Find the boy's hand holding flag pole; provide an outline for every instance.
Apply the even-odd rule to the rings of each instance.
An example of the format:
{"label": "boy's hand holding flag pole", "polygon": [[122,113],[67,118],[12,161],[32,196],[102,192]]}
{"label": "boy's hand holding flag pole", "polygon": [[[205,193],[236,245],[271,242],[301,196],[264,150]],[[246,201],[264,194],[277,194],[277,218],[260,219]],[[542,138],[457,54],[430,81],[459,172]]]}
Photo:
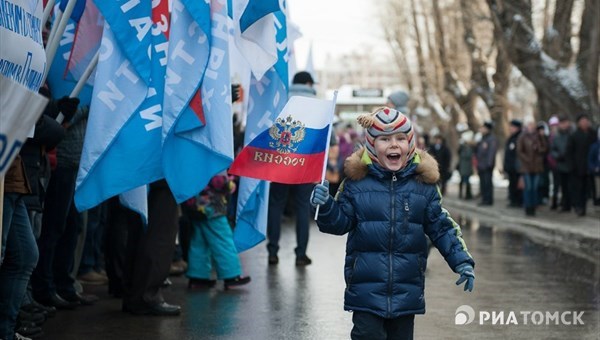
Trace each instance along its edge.
{"label": "boy's hand holding flag pole", "polygon": [[[320,184],[324,186],[326,173],[328,156],[331,137],[332,130],[333,118],[335,114],[335,107],[337,99],[338,92],[336,89],[333,96],[331,113],[328,128],[328,135],[326,147],[326,152],[325,152],[323,164]],[[317,205],[314,217],[314,220],[317,220],[319,212],[320,205]]]}

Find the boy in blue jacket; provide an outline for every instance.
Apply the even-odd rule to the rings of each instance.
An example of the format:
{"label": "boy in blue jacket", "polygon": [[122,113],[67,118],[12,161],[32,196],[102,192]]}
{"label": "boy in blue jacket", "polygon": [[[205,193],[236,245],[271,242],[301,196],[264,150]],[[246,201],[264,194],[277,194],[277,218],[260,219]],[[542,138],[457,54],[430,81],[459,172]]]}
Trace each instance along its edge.
{"label": "boy in blue jacket", "polygon": [[472,291],[474,282],[474,262],[461,236],[460,227],[441,205],[441,195],[435,183],[439,180],[439,171],[436,161],[424,151],[416,150],[414,133],[410,120],[399,111],[389,108],[379,108],[372,113],[359,116],[358,123],[366,129],[366,148],[360,149],[345,161],[346,180],[341,185],[334,200],[329,194],[328,182],[316,185],[311,196],[311,205],[320,207],[317,223],[322,232],[338,235],[348,234],[344,272],[346,284],[344,310],[353,311],[352,339],[413,339],[414,314],[425,314],[424,286],[424,275],[427,263],[427,236],[444,257],[451,269],[460,275],[457,285],[465,283],[464,290]]}

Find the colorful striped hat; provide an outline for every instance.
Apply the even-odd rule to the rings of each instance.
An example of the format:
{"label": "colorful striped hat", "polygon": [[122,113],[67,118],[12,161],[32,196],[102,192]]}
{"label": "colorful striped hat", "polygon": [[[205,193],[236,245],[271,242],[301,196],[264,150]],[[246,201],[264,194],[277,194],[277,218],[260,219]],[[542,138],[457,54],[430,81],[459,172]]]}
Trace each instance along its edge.
{"label": "colorful striped hat", "polygon": [[415,153],[416,145],[414,135],[414,130],[410,121],[403,113],[394,109],[386,107],[382,107],[375,109],[371,114],[362,114],[357,119],[359,124],[366,129],[366,149],[371,159],[377,162],[377,158],[374,146],[375,138],[384,135],[390,135],[398,133],[404,133],[407,137],[409,145],[409,150],[407,158],[407,165],[413,157]]}

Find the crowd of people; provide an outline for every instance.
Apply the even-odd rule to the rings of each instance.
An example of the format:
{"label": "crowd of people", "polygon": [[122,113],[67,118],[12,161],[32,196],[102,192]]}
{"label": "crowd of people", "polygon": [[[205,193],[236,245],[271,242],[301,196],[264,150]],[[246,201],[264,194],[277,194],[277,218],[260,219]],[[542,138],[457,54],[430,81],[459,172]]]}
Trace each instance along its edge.
{"label": "crowd of people", "polygon": [[[75,183],[87,120],[88,107],[79,107],[77,98],[64,97],[50,102],[35,128],[35,137],[28,140],[5,177],[2,247],[2,261],[0,269],[0,338],[34,338],[42,336],[41,324],[59,310],[94,304],[99,297],[84,292],[86,285],[106,285],[110,295],[122,299],[122,311],[135,315],[180,315],[181,307],[165,302],[160,290],[170,284],[168,275],[187,273],[189,289],[211,289],[222,279],[225,289],[250,283],[250,276],[244,275],[232,236],[235,220],[235,193],[237,180],[224,173],[214,177],[202,192],[178,206],[165,181],[161,180],[150,184],[148,225],[144,225],[138,214],[123,207],[116,196],[88,211],[78,212],[73,201]],[[438,175],[434,181],[443,196],[447,191],[447,184],[456,168],[460,178],[458,198],[469,200],[479,197],[481,206],[492,206],[494,202],[493,174],[500,169],[508,180],[509,206],[523,208],[527,216],[534,216],[538,205],[551,204],[551,209],[585,216],[587,200],[600,204],[600,131],[593,131],[589,117],[582,115],[572,122],[567,116],[554,116],[547,122],[511,120],[502,167],[497,166],[496,159],[500,150],[491,120],[484,122],[477,134],[472,131],[461,131],[457,152],[450,150],[443,135],[437,133],[429,144],[425,135],[410,134],[412,157],[436,159]],[[271,183],[267,227],[268,265],[277,265],[282,218],[287,212],[286,199],[293,199],[292,212],[296,219],[296,266],[307,266],[313,262],[308,253],[310,205],[314,184],[289,184]],[[320,202],[329,208],[329,193],[343,192],[349,159],[366,145],[372,160],[377,161],[376,134],[369,150],[368,123],[359,132],[351,122],[336,122],[331,140],[326,176],[328,187]],[[289,95],[315,96],[314,80],[308,72],[299,72],[294,78]],[[387,106],[397,112],[407,112],[408,94],[400,91],[389,95]],[[474,262],[466,256],[463,260],[449,259],[455,271],[470,280]],[[343,222],[326,219],[318,221],[323,232],[338,233],[337,224]],[[372,326],[373,321],[364,316],[355,320],[357,334]],[[347,300],[347,308],[356,309],[368,302]],[[475,193],[470,180],[475,173],[479,178],[479,192]],[[233,89],[233,100],[237,101],[242,94],[236,85]],[[54,120],[59,111],[66,117],[62,124]],[[40,92],[51,98],[50,91],[45,86]],[[412,327],[413,321],[411,317],[402,321]],[[237,144],[241,144],[240,131],[236,131]],[[378,308],[364,310],[370,315]],[[403,144],[403,138],[390,143]],[[419,242],[427,239],[416,235]],[[443,243],[434,245],[448,249]]]}

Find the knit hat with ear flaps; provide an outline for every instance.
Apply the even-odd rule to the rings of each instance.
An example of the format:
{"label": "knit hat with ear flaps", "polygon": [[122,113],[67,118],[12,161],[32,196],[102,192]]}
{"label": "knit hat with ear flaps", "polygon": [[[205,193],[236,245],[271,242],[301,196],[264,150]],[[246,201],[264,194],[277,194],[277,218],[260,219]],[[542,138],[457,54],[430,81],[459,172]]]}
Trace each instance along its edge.
{"label": "knit hat with ear flaps", "polygon": [[402,133],[406,134],[409,145],[407,159],[407,165],[413,157],[415,153],[416,145],[414,135],[414,130],[410,121],[403,113],[394,109],[385,107],[375,109],[371,114],[362,114],[357,119],[359,124],[366,129],[366,149],[371,159],[377,162],[377,158],[374,143],[376,137],[384,135],[390,135],[398,133]]}

